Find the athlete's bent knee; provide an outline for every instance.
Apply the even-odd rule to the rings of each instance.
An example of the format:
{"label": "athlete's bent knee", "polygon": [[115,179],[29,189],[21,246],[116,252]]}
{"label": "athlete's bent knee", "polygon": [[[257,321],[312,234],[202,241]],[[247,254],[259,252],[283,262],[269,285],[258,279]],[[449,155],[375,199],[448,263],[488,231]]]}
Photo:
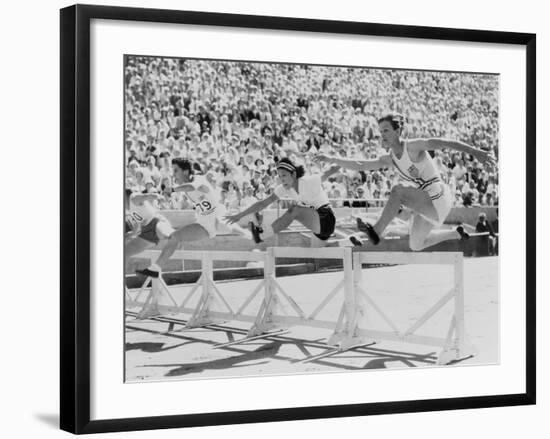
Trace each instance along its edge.
{"label": "athlete's bent knee", "polygon": [[425,239],[423,238],[416,238],[411,236],[409,240],[409,246],[412,251],[420,251],[424,249],[425,247]]}
{"label": "athlete's bent knee", "polygon": [[183,229],[179,229],[174,231],[170,234],[169,239],[173,241],[178,241],[182,240],[185,236],[185,232]]}
{"label": "athlete's bent knee", "polygon": [[402,184],[398,184],[394,186],[393,186],[390,193],[390,196],[400,198],[402,198],[404,191],[405,186],[401,185]]}

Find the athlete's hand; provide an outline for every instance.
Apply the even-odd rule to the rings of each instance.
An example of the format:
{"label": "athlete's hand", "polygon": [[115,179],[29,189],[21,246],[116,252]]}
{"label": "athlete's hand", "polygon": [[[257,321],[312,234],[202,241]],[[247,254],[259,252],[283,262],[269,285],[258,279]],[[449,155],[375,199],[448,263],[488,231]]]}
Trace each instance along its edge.
{"label": "athlete's hand", "polygon": [[313,159],[315,162],[319,164],[324,163],[329,163],[331,162],[330,157],[323,153],[319,153],[315,155]]}
{"label": "athlete's hand", "polygon": [[496,170],[497,166],[497,162],[495,156],[491,153],[493,152],[489,152],[482,150],[476,150],[472,155],[481,163],[488,167],[491,171]]}
{"label": "athlete's hand", "polygon": [[227,222],[228,224],[232,224],[236,223],[242,218],[240,214],[235,214],[233,215],[225,215],[224,218]]}

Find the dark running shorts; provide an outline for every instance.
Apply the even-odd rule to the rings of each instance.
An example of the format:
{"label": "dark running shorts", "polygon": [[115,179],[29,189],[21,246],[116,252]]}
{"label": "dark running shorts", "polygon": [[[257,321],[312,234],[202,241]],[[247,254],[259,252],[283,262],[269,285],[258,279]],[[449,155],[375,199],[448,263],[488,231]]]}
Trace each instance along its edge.
{"label": "dark running shorts", "polygon": [[320,233],[314,233],[315,236],[324,241],[328,240],[333,233],[335,228],[336,219],[332,210],[329,205],[324,205],[317,209],[319,215],[320,227]]}
{"label": "dark running shorts", "polygon": [[143,239],[154,244],[159,244],[160,238],[157,233],[157,224],[161,221],[168,221],[163,217],[158,216],[153,218],[149,223],[141,227],[141,232],[138,236]]}

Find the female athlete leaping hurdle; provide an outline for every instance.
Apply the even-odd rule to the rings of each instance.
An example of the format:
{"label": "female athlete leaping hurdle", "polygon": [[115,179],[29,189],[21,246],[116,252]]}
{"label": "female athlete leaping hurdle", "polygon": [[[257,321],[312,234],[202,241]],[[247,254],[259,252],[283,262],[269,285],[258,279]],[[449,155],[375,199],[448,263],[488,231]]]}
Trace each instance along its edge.
{"label": "female athlete leaping hurdle", "polygon": [[[390,152],[374,160],[350,160],[335,158],[320,154],[316,157],[318,161],[323,161],[349,169],[371,171],[394,166],[399,174],[401,183],[393,187],[388,200],[377,222],[373,225],[357,219],[358,228],[367,234],[371,242],[376,245],[388,225],[398,214],[402,206],[409,208],[413,213],[409,242],[411,250],[418,251],[446,240],[467,239],[468,235],[461,225],[454,230],[432,230],[444,223],[453,203],[453,197],[448,186],[444,183],[437,168],[428,151],[447,148],[473,155],[481,162],[494,166],[496,161],[489,153],[475,148],[462,142],[438,138],[405,140],[401,137],[404,126],[404,117],[398,114],[391,113],[381,117],[378,121],[383,147]],[[351,239],[357,245],[362,245],[357,239]]]}
{"label": "female athlete leaping hurdle", "polygon": [[[296,166],[290,159],[284,158],[277,162],[277,169],[281,184],[275,187],[274,192],[266,198],[255,203],[240,213],[224,216],[229,223],[235,223],[245,216],[258,212],[266,208],[279,199],[290,199],[297,202],[269,226],[264,224],[264,238],[285,230],[295,220],[301,223],[322,241],[327,241],[334,231],[336,219],[330,206],[328,197],[322,186],[322,182],[339,169],[336,165],[323,174],[314,174],[305,176],[303,166]],[[255,242],[259,244],[263,240],[257,226],[251,225]]]}
{"label": "female athlete leaping hurdle", "polygon": [[158,198],[158,194],[147,194],[133,193],[131,189],[127,188],[125,190],[125,257],[126,259],[154,246],[164,239],[168,239],[174,231],[172,227],[165,217],[159,214],[157,210],[152,203]]}
{"label": "female athlete leaping hurdle", "polygon": [[210,239],[215,237],[218,231],[231,231],[251,239],[251,233],[235,225],[231,227],[225,225],[221,219],[219,201],[216,193],[211,185],[205,177],[194,173],[193,165],[189,160],[177,158],[172,160],[174,180],[178,186],[174,187],[174,192],[184,192],[186,197],[192,202],[195,212],[195,222],[184,226],[174,231],[168,235],[168,239],[155,263],[145,269],[135,271],[138,273],[147,276],[158,278],[163,268],[181,243],[187,243]]}

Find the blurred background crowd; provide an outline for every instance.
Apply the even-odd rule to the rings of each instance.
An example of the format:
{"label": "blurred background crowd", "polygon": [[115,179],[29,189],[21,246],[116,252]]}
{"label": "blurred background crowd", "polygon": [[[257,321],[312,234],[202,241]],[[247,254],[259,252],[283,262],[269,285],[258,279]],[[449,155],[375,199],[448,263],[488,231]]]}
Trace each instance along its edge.
{"label": "blurred background crowd", "polygon": [[[498,77],[494,75],[417,71],[178,59],[130,56],[125,59],[125,112],[126,186],[138,192],[158,192],[160,209],[192,209],[181,192],[173,194],[171,160],[177,157],[190,158],[198,172],[204,174],[218,192],[220,200],[228,210],[238,210],[270,194],[277,183],[276,162],[279,158],[286,157],[304,166],[309,173],[322,171],[312,159],[317,152],[348,158],[373,159],[386,152],[381,149],[377,118],[389,111],[401,112],[407,119],[405,138],[442,137],[459,140],[494,153],[498,160]],[[449,151],[436,151],[433,156],[444,180],[452,187],[456,206],[498,206],[498,174],[488,169],[466,154]],[[350,205],[380,205],[399,178],[391,168],[368,173],[342,170],[324,184],[334,207]]]}

